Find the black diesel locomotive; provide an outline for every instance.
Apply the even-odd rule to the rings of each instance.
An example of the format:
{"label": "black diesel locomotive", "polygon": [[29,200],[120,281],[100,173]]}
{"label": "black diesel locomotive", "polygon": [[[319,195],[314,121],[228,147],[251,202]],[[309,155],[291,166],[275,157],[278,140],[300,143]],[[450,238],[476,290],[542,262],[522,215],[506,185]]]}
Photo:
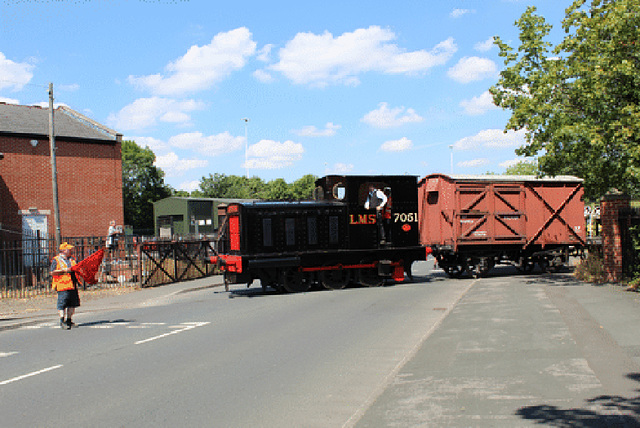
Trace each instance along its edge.
{"label": "black diesel locomotive", "polygon": [[[387,277],[402,282],[405,272],[409,274],[413,261],[426,260],[427,250],[419,244],[417,178],[413,176],[327,176],[317,180],[313,201],[295,202],[262,202],[232,203],[228,205],[218,241],[217,255],[211,258],[211,262],[217,264],[223,272],[226,286],[233,283],[246,283],[249,287],[255,279],[259,279],[263,288],[270,287],[291,292],[305,291],[317,283],[329,289],[340,289],[352,282],[366,286],[380,286]],[[382,190],[387,198],[386,215],[376,211],[372,204],[365,204],[373,188]]]}

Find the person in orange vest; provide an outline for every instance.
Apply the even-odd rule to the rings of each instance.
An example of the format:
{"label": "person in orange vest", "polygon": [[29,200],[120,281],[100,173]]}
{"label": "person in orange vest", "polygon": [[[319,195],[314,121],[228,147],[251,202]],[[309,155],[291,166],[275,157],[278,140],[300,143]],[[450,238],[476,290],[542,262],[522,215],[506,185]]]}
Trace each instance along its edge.
{"label": "person in orange vest", "polygon": [[75,324],[71,321],[76,307],[80,306],[80,301],[78,291],[78,281],[74,273],[71,268],[77,263],[73,257],[74,246],[64,241],[59,247],[60,253],[53,260],[51,265],[52,285],[52,289],[56,290],[58,294],[57,307],[60,318],[60,327],[64,329],[71,329]]}

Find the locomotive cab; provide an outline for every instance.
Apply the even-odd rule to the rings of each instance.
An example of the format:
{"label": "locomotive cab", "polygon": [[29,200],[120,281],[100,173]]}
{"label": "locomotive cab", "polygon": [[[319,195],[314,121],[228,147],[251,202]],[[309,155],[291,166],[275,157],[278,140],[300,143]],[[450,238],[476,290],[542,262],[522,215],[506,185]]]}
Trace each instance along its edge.
{"label": "locomotive cab", "polygon": [[[407,247],[419,245],[417,179],[413,176],[327,176],[316,181],[317,186],[313,196],[319,200],[337,201],[345,204],[347,208],[347,219],[349,230],[349,248],[356,249],[370,249],[384,247]],[[383,208],[378,211],[372,206],[367,206],[367,201],[370,197],[372,189],[382,192],[386,199]]]}

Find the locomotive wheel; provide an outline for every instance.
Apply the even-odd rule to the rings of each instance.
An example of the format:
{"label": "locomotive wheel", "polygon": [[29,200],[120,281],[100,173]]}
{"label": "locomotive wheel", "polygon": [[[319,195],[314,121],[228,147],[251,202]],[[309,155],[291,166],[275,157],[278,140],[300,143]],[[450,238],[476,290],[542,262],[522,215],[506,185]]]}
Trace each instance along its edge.
{"label": "locomotive wheel", "polygon": [[304,277],[302,273],[294,270],[286,270],[283,274],[283,285],[284,289],[288,292],[294,293],[299,292],[303,292],[307,291],[310,287],[310,283]]}
{"label": "locomotive wheel", "polygon": [[342,289],[349,283],[350,279],[350,271],[346,269],[338,269],[332,270],[322,271],[320,275],[320,281],[325,288],[330,289]]}
{"label": "locomotive wheel", "polygon": [[373,268],[364,268],[358,270],[358,283],[364,286],[371,287],[375,287],[383,285],[383,278],[378,275],[377,269]]}

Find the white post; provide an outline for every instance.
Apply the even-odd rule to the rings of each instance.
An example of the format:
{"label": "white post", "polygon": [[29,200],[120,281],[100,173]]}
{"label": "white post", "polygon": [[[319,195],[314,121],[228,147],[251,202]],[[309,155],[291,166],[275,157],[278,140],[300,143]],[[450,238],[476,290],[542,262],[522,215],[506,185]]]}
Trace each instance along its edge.
{"label": "white post", "polygon": [[248,169],[248,131],[247,133],[249,119],[248,118],[244,118],[242,119],[245,123],[245,162],[246,176],[247,180],[249,178]]}

